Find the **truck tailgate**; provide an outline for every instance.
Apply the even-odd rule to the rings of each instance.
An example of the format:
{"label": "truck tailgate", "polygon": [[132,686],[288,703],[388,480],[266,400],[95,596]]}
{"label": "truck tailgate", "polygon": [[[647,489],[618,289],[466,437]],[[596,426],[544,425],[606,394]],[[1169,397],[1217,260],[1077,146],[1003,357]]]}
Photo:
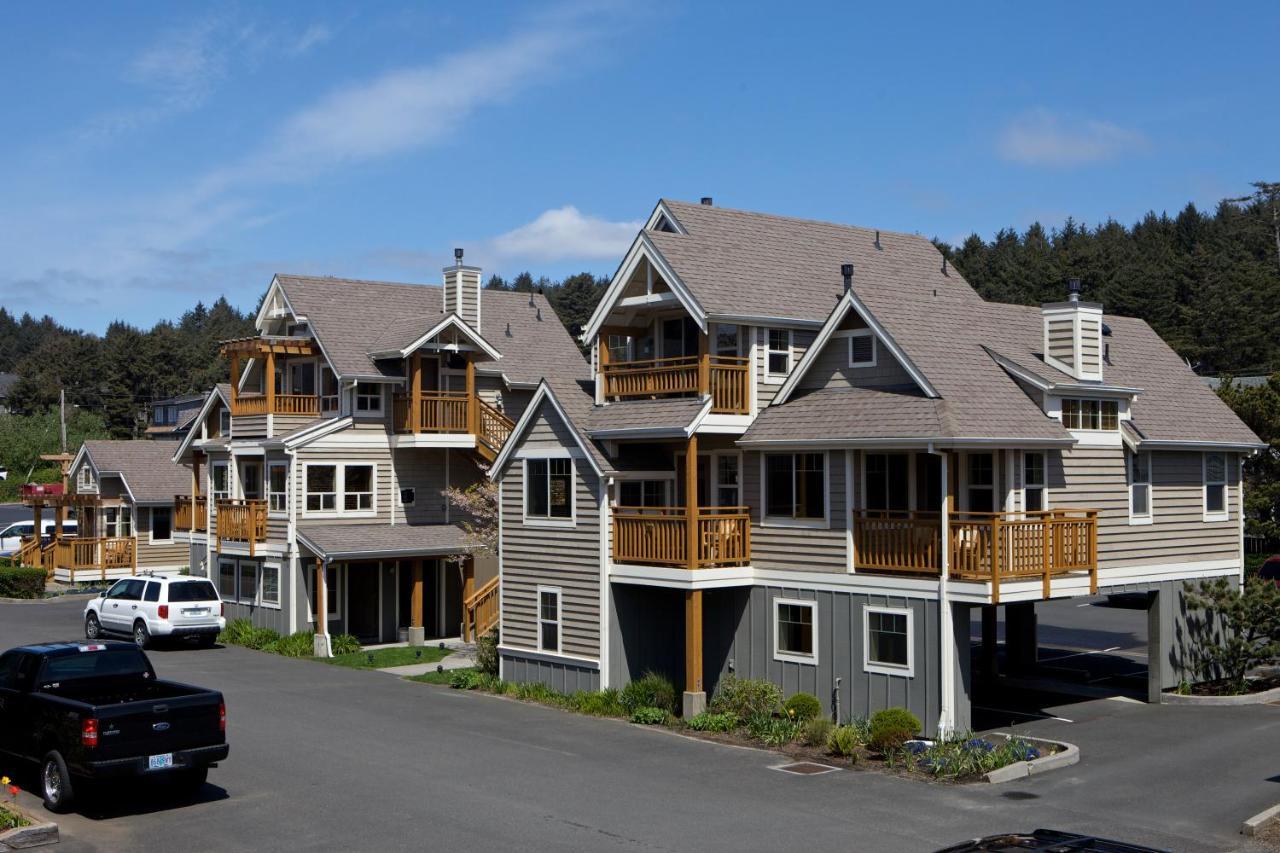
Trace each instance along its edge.
{"label": "truck tailgate", "polygon": [[221,695],[211,691],[188,696],[143,700],[98,708],[99,732],[99,746],[94,751],[93,759],[97,761],[134,756],[149,756],[224,743],[225,737],[220,725]]}

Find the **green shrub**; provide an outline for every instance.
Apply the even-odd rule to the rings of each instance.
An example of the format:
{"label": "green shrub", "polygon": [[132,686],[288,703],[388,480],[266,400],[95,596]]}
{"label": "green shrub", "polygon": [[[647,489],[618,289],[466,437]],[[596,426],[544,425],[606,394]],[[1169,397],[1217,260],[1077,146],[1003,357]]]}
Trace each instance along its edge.
{"label": "green shrub", "polygon": [[628,716],[621,702],[620,692],[615,689],[610,688],[603,691],[579,691],[566,697],[565,706],[571,710],[580,713],[597,716],[620,717]]}
{"label": "green shrub", "polygon": [[39,567],[16,567],[11,564],[0,568],[0,598],[31,599],[38,599],[44,596],[46,580],[46,574],[44,569]]}
{"label": "green shrub", "polygon": [[744,720],[760,715],[772,715],[778,708],[782,699],[782,689],[768,680],[741,679],[732,673],[721,679],[710,704],[710,710],[719,713],[729,712]]}
{"label": "green shrub", "polygon": [[825,747],[835,727],[834,723],[826,717],[816,716],[810,718],[804,722],[801,737],[805,744],[811,747]]}
{"label": "green shrub", "polygon": [[1014,738],[996,742],[966,734],[957,734],[943,739],[918,751],[916,768],[937,777],[948,778],[965,778],[978,776],[1019,761],[1031,760],[1041,756],[1040,749],[1024,739]]}
{"label": "green shrub", "polygon": [[348,634],[337,634],[330,637],[330,645],[332,654],[336,656],[357,653],[361,651],[361,645],[359,641],[355,636]]}
{"label": "green shrub", "polygon": [[669,712],[661,708],[650,706],[643,706],[634,710],[630,716],[630,721],[634,723],[646,725],[660,725],[666,723],[670,715]]}
{"label": "green shrub", "polygon": [[834,728],[830,733],[827,744],[828,750],[836,755],[847,757],[856,756],[863,742],[857,727],[852,725],[842,725]]}
{"label": "green shrub", "polygon": [[805,693],[797,693],[785,701],[783,708],[788,716],[798,721],[806,721],[822,715],[822,707],[820,702],[815,696]]}
{"label": "green shrub", "polygon": [[476,668],[485,673],[495,676],[499,674],[499,658],[497,649],[499,641],[498,629],[494,628],[489,634],[476,639],[476,649],[475,656]]}
{"label": "green shrub", "polygon": [[272,629],[255,627],[249,619],[233,619],[227,623],[225,628],[218,639],[225,644],[234,644],[257,650],[263,650],[280,640],[280,635]]}
{"label": "green shrub", "polygon": [[875,713],[871,716],[868,745],[872,748],[884,754],[900,748],[908,740],[914,738],[922,726],[918,718],[905,708],[889,708]]}
{"label": "green shrub", "polygon": [[308,631],[302,631],[286,636],[280,637],[265,650],[287,657],[311,657],[314,653],[314,632]]}
{"label": "green shrub", "polygon": [[688,726],[696,731],[727,732],[733,731],[738,725],[737,716],[730,712],[717,713],[709,712],[704,712],[695,716],[688,721]]}
{"label": "green shrub", "polygon": [[801,725],[788,717],[777,717],[770,714],[759,713],[749,717],[746,722],[746,730],[749,737],[759,740],[770,746],[781,746],[792,742],[798,737],[801,731]]}
{"label": "green shrub", "polygon": [[472,690],[478,688],[481,682],[482,674],[473,669],[460,669],[454,671],[450,679],[450,687],[454,689],[467,690]]}
{"label": "green shrub", "polygon": [[647,670],[640,679],[632,681],[624,687],[620,696],[621,703],[626,712],[633,715],[638,709],[647,707],[659,709],[669,714],[674,713],[676,706],[676,693],[673,683],[664,676]]}
{"label": "green shrub", "polygon": [[549,704],[559,704],[562,699],[561,695],[540,682],[524,682],[516,684],[514,691],[515,697],[522,700],[534,701]]}

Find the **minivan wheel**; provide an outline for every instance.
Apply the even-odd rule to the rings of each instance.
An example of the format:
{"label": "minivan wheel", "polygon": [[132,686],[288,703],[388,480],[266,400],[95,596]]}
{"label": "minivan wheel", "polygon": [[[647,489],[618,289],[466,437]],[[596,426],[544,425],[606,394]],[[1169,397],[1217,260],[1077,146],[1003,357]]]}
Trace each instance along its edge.
{"label": "minivan wheel", "polygon": [[135,623],[133,632],[133,636],[135,644],[139,649],[146,649],[150,643],[151,638],[145,622],[140,620]]}
{"label": "minivan wheel", "polygon": [[98,618],[92,613],[87,615],[85,623],[85,635],[88,640],[98,640],[102,635],[102,630]]}
{"label": "minivan wheel", "polygon": [[50,751],[44,757],[41,768],[41,788],[44,807],[54,813],[65,813],[71,809],[75,797],[71,779],[64,760],[58,751]]}

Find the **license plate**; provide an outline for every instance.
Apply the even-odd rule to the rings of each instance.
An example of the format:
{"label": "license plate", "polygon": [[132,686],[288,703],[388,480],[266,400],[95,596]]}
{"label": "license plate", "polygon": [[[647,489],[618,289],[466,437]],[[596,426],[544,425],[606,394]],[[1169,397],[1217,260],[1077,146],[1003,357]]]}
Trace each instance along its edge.
{"label": "license plate", "polygon": [[200,608],[187,608],[182,610],[183,615],[207,615],[210,611],[210,609],[206,607]]}
{"label": "license plate", "polygon": [[171,752],[167,754],[155,755],[149,757],[148,770],[154,770],[173,768],[173,756]]}

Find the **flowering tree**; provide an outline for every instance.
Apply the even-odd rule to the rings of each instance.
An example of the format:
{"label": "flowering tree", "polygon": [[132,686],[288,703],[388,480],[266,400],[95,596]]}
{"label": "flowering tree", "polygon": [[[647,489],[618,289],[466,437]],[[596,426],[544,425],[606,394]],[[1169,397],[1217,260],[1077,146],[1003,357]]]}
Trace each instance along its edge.
{"label": "flowering tree", "polygon": [[498,486],[486,478],[464,489],[450,487],[445,490],[445,495],[453,507],[461,511],[464,516],[460,523],[472,545],[477,549],[477,553],[496,554],[498,549]]}

